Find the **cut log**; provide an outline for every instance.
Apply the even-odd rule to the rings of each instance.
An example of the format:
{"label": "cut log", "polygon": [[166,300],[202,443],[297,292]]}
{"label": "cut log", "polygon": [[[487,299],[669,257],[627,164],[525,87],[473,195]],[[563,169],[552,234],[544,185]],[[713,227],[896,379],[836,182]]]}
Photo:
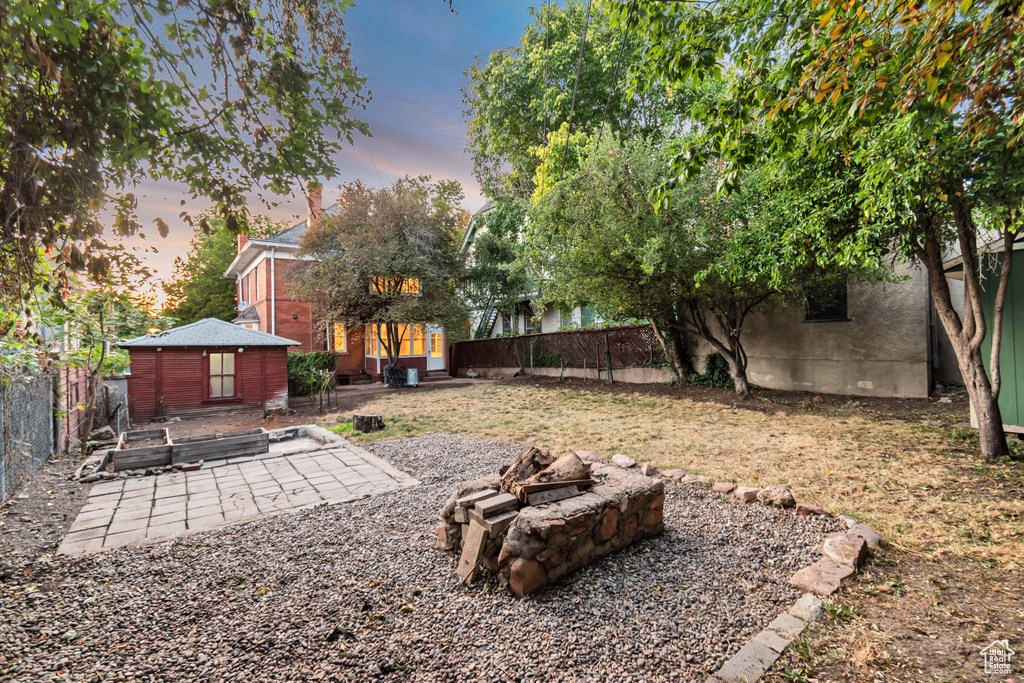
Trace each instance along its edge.
{"label": "cut log", "polygon": [[538,473],[521,482],[525,485],[580,480],[590,478],[590,463],[585,463],[574,453],[570,453],[561,457]]}
{"label": "cut log", "polygon": [[353,416],[353,430],[368,433],[383,430],[386,426],[381,415],[363,415],[357,414]]}
{"label": "cut log", "polygon": [[502,476],[500,490],[506,493],[511,493],[514,486],[523,482],[553,463],[555,459],[547,452],[531,447],[521,453],[513,462]]}

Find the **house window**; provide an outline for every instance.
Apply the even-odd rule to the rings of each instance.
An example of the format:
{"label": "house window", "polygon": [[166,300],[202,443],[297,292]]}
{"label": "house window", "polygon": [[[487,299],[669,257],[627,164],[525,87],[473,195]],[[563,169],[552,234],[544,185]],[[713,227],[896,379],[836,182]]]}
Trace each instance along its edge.
{"label": "house window", "polygon": [[376,293],[397,293],[405,295],[420,295],[420,280],[417,278],[384,278],[374,276],[371,282],[371,292]]}
{"label": "house window", "polygon": [[848,320],[847,295],[847,286],[845,282],[841,282],[823,288],[806,296],[806,312],[805,321],[841,321]]}
{"label": "house window", "polygon": [[514,332],[513,323],[513,317],[511,313],[502,313],[502,332],[506,334]]}
{"label": "house window", "polygon": [[346,329],[344,323],[339,323],[335,322],[333,325],[333,350],[342,353],[347,353],[347,340]]}
{"label": "house window", "polygon": [[581,327],[586,327],[595,324],[595,310],[586,306],[581,309]]}
{"label": "house window", "polygon": [[364,337],[365,355],[374,356],[378,355],[376,351],[377,347],[376,325],[367,325]]}
{"label": "house window", "polygon": [[259,283],[258,266],[253,272],[254,292],[253,303],[259,302]]}
{"label": "house window", "polygon": [[539,332],[537,328],[537,322],[534,317],[530,313],[528,309],[524,314],[526,326],[525,334],[530,335]]}
{"label": "house window", "polygon": [[413,328],[413,342],[412,355],[421,356],[426,354],[426,350],[425,346],[426,342],[425,328],[421,325],[415,325]]}
{"label": "house window", "polygon": [[430,338],[430,356],[433,358],[439,358],[443,357],[443,335],[440,333],[431,333]]}
{"label": "house window", "polygon": [[235,353],[210,353],[209,358],[209,398],[223,398],[235,396]]}
{"label": "house window", "polygon": [[559,327],[567,327],[573,325],[574,321],[573,319],[572,310],[568,310],[561,309],[559,312]]}

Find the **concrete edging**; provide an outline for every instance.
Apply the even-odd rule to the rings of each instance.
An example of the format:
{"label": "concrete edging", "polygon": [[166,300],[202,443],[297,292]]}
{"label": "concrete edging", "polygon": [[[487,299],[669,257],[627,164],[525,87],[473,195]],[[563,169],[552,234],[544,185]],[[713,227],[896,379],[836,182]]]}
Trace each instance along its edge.
{"label": "concrete edging", "polygon": [[365,449],[352,443],[340,436],[320,426],[311,424],[298,427],[298,435],[311,438],[325,445],[334,444],[343,445],[348,448],[357,448],[361,451],[359,455],[379,469],[383,470],[399,483],[401,489],[417,485],[421,482],[382,459],[375,456]]}

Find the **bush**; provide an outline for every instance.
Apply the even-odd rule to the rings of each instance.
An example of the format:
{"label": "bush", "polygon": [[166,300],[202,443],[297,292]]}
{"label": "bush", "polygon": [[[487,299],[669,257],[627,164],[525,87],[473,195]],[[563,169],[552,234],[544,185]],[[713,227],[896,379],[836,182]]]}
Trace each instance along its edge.
{"label": "bush", "polygon": [[315,351],[306,353],[300,352],[288,352],[288,386],[289,394],[297,396],[306,396],[316,392],[319,379],[318,374],[323,371],[334,371],[337,361],[337,354],[332,351]]}
{"label": "bush", "polygon": [[703,365],[704,373],[692,375],[689,379],[690,383],[703,386],[728,387],[734,386],[734,381],[729,371],[728,363],[721,354],[716,351],[711,353],[705,357]]}

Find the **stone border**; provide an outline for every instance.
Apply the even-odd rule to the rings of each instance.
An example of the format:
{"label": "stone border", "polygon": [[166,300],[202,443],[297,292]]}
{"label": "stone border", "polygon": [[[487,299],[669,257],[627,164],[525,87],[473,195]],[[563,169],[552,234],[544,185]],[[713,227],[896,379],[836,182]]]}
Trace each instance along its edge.
{"label": "stone border", "polygon": [[820,598],[811,593],[806,593],[786,612],[781,613],[763,630],[752,638],[713,675],[707,679],[707,683],[754,683],[770,669],[781,656],[784,651],[804,630],[807,626],[821,620],[824,615],[824,606]]}
{"label": "stone border", "polygon": [[[786,649],[802,632],[808,624],[819,621],[824,616],[824,606],[819,596],[829,597],[839,590],[842,581],[854,575],[873,550],[881,546],[883,538],[876,530],[850,516],[837,516],[847,527],[847,532],[835,532],[825,538],[822,548],[822,559],[798,571],[790,580],[790,584],[807,592],[786,612],[781,614],[748,642],[713,675],[707,679],[709,683],[754,683],[772,667]],[[715,482],[711,477],[688,474],[679,469],[660,471],[651,463],[645,463],[639,469],[645,476],[669,479],[682,483],[693,483],[719,494],[736,498],[742,504],[758,502],[765,506],[785,509],[794,508],[797,516],[815,515],[834,517],[828,510],[810,503],[797,502],[786,486],[772,486],[761,488],[737,486],[734,482]],[[611,457],[611,462],[625,469],[633,467],[637,461],[617,453]],[[593,462],[602,461],[600,455],[592,451],[577,451],[582,460]]]}

